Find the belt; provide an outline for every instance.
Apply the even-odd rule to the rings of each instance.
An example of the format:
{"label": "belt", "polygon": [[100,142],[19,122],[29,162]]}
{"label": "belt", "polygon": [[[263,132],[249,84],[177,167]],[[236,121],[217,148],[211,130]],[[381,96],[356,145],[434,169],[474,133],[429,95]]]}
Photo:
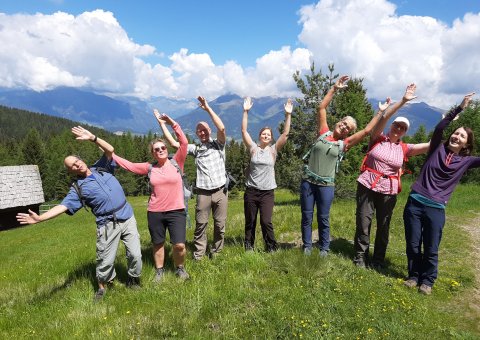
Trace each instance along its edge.
{"label": "belt", "polygon": [[199,190],[210,193],[214,193],[219,191],[223,189],[226,186],[224,185],[223,185],[219,187],[214,189],[206,189],[198,188]]}

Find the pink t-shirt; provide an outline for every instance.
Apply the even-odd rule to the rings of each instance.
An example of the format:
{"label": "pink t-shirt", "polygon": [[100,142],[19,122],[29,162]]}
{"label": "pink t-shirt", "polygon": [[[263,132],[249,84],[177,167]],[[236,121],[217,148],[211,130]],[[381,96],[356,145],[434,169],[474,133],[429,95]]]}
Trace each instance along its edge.
{"label": "pink t-shirt", "polygon": [[[152,190],[148,206],[148,211],[155,212],[163,212],[182,209],[185,208],[182,179],[180,174],[171,162],[168,159],[163,166],[155,165],[152,169],[150,179]],[[179,148],[173,157],[183,172],[187,151],[188,140],[177,123],[172,127],[180,144]],[[151,163],[146,162],[142,163],[133,163],[113,153],[113,158],[118,165],[127,170],[139,175],[147,175]]]}
{"label": "pink t-shirt", "polygon": [[[398,143],[392,143],[387,137],[382,134],[372,145],[373,145],[379,140],[383,140],[374,147],[370,152],[365,162],[366,166],[379,172],[389,176],[396,176],[403,164],[404,158],[402,146]],[[358,178],[358,182],[368,188],[376,192],[384,194],[390,194],[394,195],[398,194],[398,180],[395,178],[379,178],[378,181],[373,189],[371,188],[378,175],[368,170],[363,171]],[[407,155],[408,155],[414,144],[407,144]]]}

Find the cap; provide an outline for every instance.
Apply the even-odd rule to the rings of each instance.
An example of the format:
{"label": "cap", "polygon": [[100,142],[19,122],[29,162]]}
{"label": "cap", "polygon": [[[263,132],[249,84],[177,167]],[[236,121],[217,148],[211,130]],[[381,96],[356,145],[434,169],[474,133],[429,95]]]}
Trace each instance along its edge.
{"label": "cap", "polygon": [[409,128],[410,124],[409,120],[405,117],[403,117],[399,116],[401,117],[396,117],[392,123],[395,123],[396,122],[405,124],[407,127],[407,131]]}

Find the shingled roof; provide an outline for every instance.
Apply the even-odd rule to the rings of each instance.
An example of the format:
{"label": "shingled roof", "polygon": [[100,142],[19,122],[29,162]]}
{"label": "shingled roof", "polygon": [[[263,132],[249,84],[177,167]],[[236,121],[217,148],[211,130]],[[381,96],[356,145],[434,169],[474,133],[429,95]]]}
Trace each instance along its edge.
{"label": "shingled roof", "polygon": [[44,197],[41,179],[37,165],[22,165],[20,166],[4,166],[0,167],[0,210],[10,208],[22,206],[27,206],[35,204],[40,204],[45,202]]}

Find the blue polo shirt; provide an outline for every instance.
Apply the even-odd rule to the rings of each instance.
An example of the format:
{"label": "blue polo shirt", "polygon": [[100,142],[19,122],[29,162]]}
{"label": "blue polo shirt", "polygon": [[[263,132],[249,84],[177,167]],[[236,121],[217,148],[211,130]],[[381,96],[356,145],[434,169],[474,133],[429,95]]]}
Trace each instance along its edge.
{"label": "blue polo shirt", "polygon": [[[109,159],[104,155],[90,168],[92,175],[85,178],[78,178],[77,183],[85,200],[85,203],[91,210],[96,217],[97,226],[101,226],[113,219],[114,210],[117,220],[123,221],[128,219],[133,216],[133,209],[127,201],[123,189],[117,179],[113,176],[116,165],[115,161]],[[76,191],[72,186],[61,204],[67,207],[67,214],[72,215],[82,208],[81,200]]]}

